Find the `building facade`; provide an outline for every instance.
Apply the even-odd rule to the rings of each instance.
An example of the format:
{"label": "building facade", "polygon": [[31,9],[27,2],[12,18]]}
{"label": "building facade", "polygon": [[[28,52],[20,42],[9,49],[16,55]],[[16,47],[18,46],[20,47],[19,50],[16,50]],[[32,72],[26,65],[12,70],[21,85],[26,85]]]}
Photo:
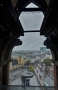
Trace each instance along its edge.
{"label": "building facade", "polygon": [[40,47],[40,53],[42,54],[46,54],[46,47]]}
{"label": "building facade", "polygon": [[11,70],[24,66],[25,60],[21,57],[17,57],[12,59],[14,60],[11,62],[10,63],[10,70]]}

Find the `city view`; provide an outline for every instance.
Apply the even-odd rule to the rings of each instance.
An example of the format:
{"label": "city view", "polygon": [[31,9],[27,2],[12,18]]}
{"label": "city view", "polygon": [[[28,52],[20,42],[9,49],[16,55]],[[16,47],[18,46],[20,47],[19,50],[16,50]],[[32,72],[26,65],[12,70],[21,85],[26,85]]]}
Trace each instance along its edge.
{"label": "city view", "polygon": [[10,64],[10,70],[9,81],[9,85],[21,85],[25,86],[23,85],[28,86],[54,86],[54,64],[51,62],[52,58],[51,51],[47,49],[45,48],[47,47],[40,47],[40,48],[39,52],[38,50],[28,50],[16,51],[12,51],[12,56],[11,54],[12,62]]}
{"label": "city view", "polygon": [[0,0],[0,90],[58,90],[58,0]]}
{"label": "city view", "polygon": [[[32,32],[33,33],[28,32],[30,33],[25,33],[23,38],[21,35],[20,39],[22,40],[22,45],[20,46],[13,47],[15,48],[12,50],[11,59],[12,57],[12,62],[10,62],[10,70],[9,81],[9,85],[15,85],[30,86],[54,86],[54,64],[50,61],[52,61],[52,58],[51,51],[45,47],[44,47],[43,43],[46,38],[44,36],[40,36],[40,33],[38,32],[39,33],[35,32],[36,33]],[[24,31],[33,30],[40,30],[40,29],[44,16],[42,12],[38,13],[40,12],[22,12],[20,15],[19,19],[24,29]],[[38,6],[32,3],[31,3],[24,8],[38,8]]]}

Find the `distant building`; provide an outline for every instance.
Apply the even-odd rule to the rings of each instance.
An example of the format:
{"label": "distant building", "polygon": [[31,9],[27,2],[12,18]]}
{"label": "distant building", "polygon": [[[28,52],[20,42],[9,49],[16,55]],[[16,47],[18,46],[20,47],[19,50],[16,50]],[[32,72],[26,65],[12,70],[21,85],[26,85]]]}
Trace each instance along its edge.
{"label": "distant building", "polygon": [[40,47],[40,53],[42,54],[46,54],[46,47]]}
{"label": "distant building", "polygon": [[15,57],[17,58],[12,58],[13,60],[10,64],[10,70],[18,68],[24,66],[25,60],[21,57]]}
{"label": "distant building", "polygon": [[48,58],[51,59],[52,59],[52,55],[47,55],[47,54],[44,56],[41,55],[41,62],[43,62],[43,60]]}
{"label": "distant building", "polygon": [[47,49],[46,54],[51,55],[51,51],[49,49],[48,51]]}

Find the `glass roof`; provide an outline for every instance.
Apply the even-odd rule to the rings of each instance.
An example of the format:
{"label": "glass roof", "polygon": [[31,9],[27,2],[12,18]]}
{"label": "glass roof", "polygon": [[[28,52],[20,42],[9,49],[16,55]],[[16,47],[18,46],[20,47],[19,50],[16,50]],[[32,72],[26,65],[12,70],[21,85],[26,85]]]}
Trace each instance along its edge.
{"label": "glass roof", "polygon": [[[32,31],[30,30],[36,30],[34,31],[39,30],[40,30],[41,25],[44,17],[43,13],[39,11],[38,12],[36,11],[34,12],[22,12],[19,18],[19,19],[24,30],[25,31],[30,31],[28,30]],[[39,6],[34,5],[36,4],[31,3],[25,8],[31,8],[29,7],[33,8],[37,8]]]}

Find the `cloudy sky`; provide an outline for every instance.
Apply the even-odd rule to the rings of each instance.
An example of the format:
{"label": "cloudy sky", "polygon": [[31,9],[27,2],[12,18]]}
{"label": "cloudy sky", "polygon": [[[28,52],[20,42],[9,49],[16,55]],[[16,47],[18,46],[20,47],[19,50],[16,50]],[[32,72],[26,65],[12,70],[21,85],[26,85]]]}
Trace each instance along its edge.
{"label": "cloudy sky", "polygon": [[[24,36],[21,36],[20,38],[22,41],[23,42],[21,46],[17,46],[13,48],[15,49],[12,49],[17,51],[18,50],[37,50],[41,49],[39,48],[43,46],[43,41],[44,43],[45,37],[44,36],[40,36],[40,33],[38,32],[36,33],[24,33]],[[42,12],[38,12],[34,13],[36,12],[31,13],[30,11],[30,13],[26,13],[26,11],[24,14],[24,12],[22,13],[21,14],[19,18],[20,21],[22,25],[24,30],[40,30],[40,29],[44,16]],[[37,6],[35,6],[35,5],[31,3],[31,4],[27,6],[29,7],[33,7],[37,8]]]}

